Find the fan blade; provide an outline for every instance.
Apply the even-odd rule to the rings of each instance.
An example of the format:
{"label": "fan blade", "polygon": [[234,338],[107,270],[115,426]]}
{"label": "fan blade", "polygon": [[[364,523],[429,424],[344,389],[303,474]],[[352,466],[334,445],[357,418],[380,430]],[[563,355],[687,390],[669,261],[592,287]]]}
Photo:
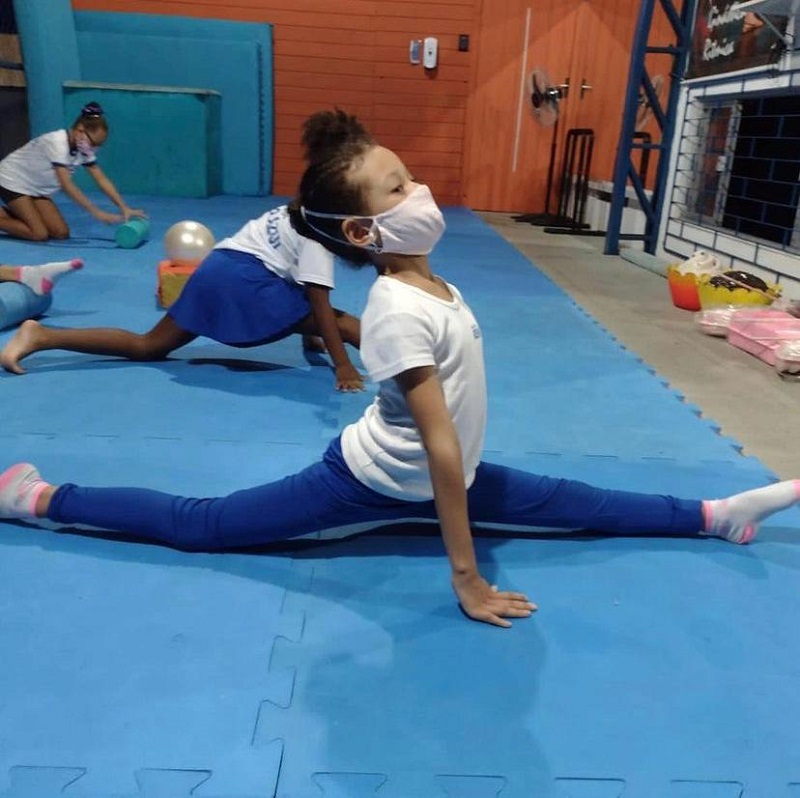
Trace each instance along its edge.
{"label": "fan blade", "polygon": [[557,122],[559,115],[559,110],[557,105],[552,103],[546,103],[535,109],[533,114],[534,118],[539,125],[546,128],[553,127]]}

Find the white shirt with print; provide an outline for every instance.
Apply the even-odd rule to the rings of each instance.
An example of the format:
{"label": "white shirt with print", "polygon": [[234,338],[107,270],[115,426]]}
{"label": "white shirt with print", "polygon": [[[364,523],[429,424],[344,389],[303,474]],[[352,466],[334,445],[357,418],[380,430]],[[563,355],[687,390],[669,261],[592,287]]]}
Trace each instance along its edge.
{"label": "white shirt with print", "polygon": [[455,287],[447,284],[454,300],[447,301],[394,278],[383,276],[378,278],[371,289],[362,321],[361,358],[372,379],[380,384],[377,396],[360,420],[346,427],[342,434],[343,456],[352,473],[364,484],[383,495],[411,501],[433,499],[433,491],[426,453],[420,435],[395,377],[406,370],[423,366],[434,366],[441,384],[446,404],[455,426],[461,449],[466,488],[472,484],[482,453],[486,420],[487,397],[481,331],[474,316]]}
{"label": "white shirt with print", "polygon": [[96,163],[95,156],[87,156],[70,148],[67,130],[61,129],[40,135],[5,157],[0,163],[0,186],[14,192],[24,195],[36,197],[48,197],[61,189],[54,167],[61,166],[67,168],[72,175],[79,166],[90,166]]}
{"label": "white shirt with print", "polygon": [[288,214],[288,208],[284,205],[269,211],[258,218],[248,222],[235,234],[219,242],[214,249],[226,249],[248,253],[260,259],[265,266],[283,279],[300,285],[310,283],[334,289],[334,256],[319,243],[297,233],[292,226]]}

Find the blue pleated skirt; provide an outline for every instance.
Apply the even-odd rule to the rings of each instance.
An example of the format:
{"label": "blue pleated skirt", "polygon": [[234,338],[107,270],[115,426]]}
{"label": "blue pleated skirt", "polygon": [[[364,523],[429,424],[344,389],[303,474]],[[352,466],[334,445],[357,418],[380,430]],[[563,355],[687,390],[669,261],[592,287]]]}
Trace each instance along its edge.
{"label": "blue pleated skirt", "polygon": [[254,255],[226,249],[217,249],[208,255],[187,282],[177,301],[168,309],[168,313],[178,326],[191,333],[234,346],[254,346],[283,338],[292,333],[297,324],[310,314],[311,309],[303,287],[283,279],[270,270]]}

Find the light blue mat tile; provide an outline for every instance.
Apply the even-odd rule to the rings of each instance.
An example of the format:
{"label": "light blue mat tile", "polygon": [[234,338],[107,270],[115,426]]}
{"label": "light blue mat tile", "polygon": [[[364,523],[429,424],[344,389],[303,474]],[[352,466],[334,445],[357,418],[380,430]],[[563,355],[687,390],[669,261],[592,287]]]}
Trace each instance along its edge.
{"label": "light blue mat tile", "polygon": [[[770,520],[755,546],[737,547],[711,540],[542,538],[535,540],[478,539],[477,548],[486,578],[529,593],[542,606],[538,615],[504,632],[464,621],[453,601],[441,542],[429,527],[400,530],[428,536],[370,535],[353,541],[300,545],[261,555],[197,555],[0,523],[0,797],[79,796],[345,798],[539,798],[727,798],[737,793],[783,797],[800,778],[792,753],[798,746],[796,598],[798,512],[794,509]],[[372,395],[338,396],[329,368],[310,364],[292,340],[247,352],[201,340],[160,364],[132,364],[57,351],[36,354],[25,377],[0,376],[4,410],[0,441],[4,461],[34,461],[53,482],[141,485],[191,495],[217,495],[293,472],[315,461],[341,424],[356,419]],[[433,258],[437,271],[462,289],[484,328],[490,398],[486,459],[608,486],[697,497],[714,496],[763,484],[773,477],[757,460],[747,459],[525,259],[468,211],[447,209],[449,235]],[[279,201],[220,197],[193,201],[135,198],[152,215],[151,240],[137,251],[111,248],[111,232],[68,209],[76,241],[34,246],[0,239],[0,260],[20,263],[84,256],[87,268],[59,283],[48,324],[148,328],[162,316],[153,300],[163,232],[182,217],[204,221],[220,239]],[[363,308],[373,273],[342,268],[333,303],[356,314]]]}

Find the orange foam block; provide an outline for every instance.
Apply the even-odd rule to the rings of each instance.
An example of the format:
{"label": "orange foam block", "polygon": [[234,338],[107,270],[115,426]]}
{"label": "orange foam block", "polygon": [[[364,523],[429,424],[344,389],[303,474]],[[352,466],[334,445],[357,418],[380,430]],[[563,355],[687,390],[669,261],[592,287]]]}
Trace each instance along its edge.
{"label": "orange foam block", "polygon": [[189,278],[196,269],[198,265],[175,265],[169,260],[162,260],[158,266],[158,279],[157,296],[159,304],[162,308],[168,308],[177,300]]}

